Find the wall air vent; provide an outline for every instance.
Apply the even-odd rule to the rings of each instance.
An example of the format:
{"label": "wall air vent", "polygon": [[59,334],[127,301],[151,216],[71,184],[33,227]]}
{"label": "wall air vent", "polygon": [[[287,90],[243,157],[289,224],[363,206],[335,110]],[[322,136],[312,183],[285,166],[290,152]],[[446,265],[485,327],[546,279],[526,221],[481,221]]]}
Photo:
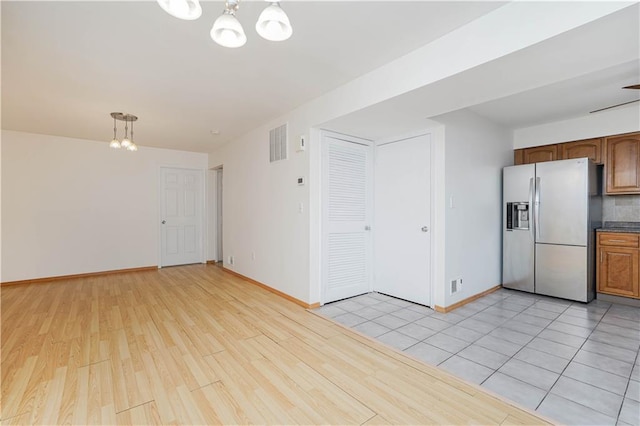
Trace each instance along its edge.
{"label": "wall air vent", "polygon": [[452,294],[457,293],[460,289],[461,280],[459,279],[455,279],[450,281],[450,294]]}
{"label": "wall air vent", "polygon": [[273,162],[287,159],[287,124],[277,127],[269,131],[270,155],[270,162]]}

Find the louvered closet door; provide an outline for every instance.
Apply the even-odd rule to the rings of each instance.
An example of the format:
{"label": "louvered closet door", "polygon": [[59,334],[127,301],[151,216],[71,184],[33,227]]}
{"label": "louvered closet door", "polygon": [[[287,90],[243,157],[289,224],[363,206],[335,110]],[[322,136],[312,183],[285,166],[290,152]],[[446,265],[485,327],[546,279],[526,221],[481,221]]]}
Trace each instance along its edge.
{"label": "louvered closet door", "polygon": [[371,291],[371,274],[372,244],[370,232],[372,204],[372,149],[368,141],[357,143],[325,135],[323,141],[323,303],[331,302]]}

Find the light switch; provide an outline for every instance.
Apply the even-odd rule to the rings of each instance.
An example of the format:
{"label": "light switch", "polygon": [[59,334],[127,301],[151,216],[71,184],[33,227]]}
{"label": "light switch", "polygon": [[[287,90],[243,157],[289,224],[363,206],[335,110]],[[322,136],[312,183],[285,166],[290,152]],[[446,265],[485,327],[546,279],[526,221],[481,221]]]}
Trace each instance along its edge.
{"label": "light switch", "polygon": [[298,144],[296,150],[297,152],[301,152],[306,150],[306,139],[307,139],[305,135],[300,135],[298,140]]}

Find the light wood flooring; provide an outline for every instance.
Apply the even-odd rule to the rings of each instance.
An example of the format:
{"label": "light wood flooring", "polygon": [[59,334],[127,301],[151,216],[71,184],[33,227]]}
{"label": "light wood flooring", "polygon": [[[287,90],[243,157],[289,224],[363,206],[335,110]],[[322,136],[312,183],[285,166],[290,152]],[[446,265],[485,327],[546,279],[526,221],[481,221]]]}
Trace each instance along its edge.
{"label": "light wood flooring", "polygon": [[1,424],[228,424],[541,424],[543,420],[504,402],[471,385],[318,316],[286,300],[211,265],[196,265],[158,270],[1,288],[2,347]]}

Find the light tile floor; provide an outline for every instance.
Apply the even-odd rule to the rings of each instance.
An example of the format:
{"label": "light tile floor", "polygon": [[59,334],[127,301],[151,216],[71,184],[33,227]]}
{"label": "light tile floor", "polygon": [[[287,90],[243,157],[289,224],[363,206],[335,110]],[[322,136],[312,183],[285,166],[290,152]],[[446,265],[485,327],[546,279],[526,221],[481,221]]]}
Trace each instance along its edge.
{"label": "light tile floor", "polygon": [[504,289],[493,293],[446,314],[438,313],[429,308],[377,293],[372,293],[328,304],[319,308],[316,312],[392,346],[428,363],[438,366],[465,380],[475,383],[559,422],[570,425],[640,425],[640,309],[596,300],[588,304],[577,303]]}

